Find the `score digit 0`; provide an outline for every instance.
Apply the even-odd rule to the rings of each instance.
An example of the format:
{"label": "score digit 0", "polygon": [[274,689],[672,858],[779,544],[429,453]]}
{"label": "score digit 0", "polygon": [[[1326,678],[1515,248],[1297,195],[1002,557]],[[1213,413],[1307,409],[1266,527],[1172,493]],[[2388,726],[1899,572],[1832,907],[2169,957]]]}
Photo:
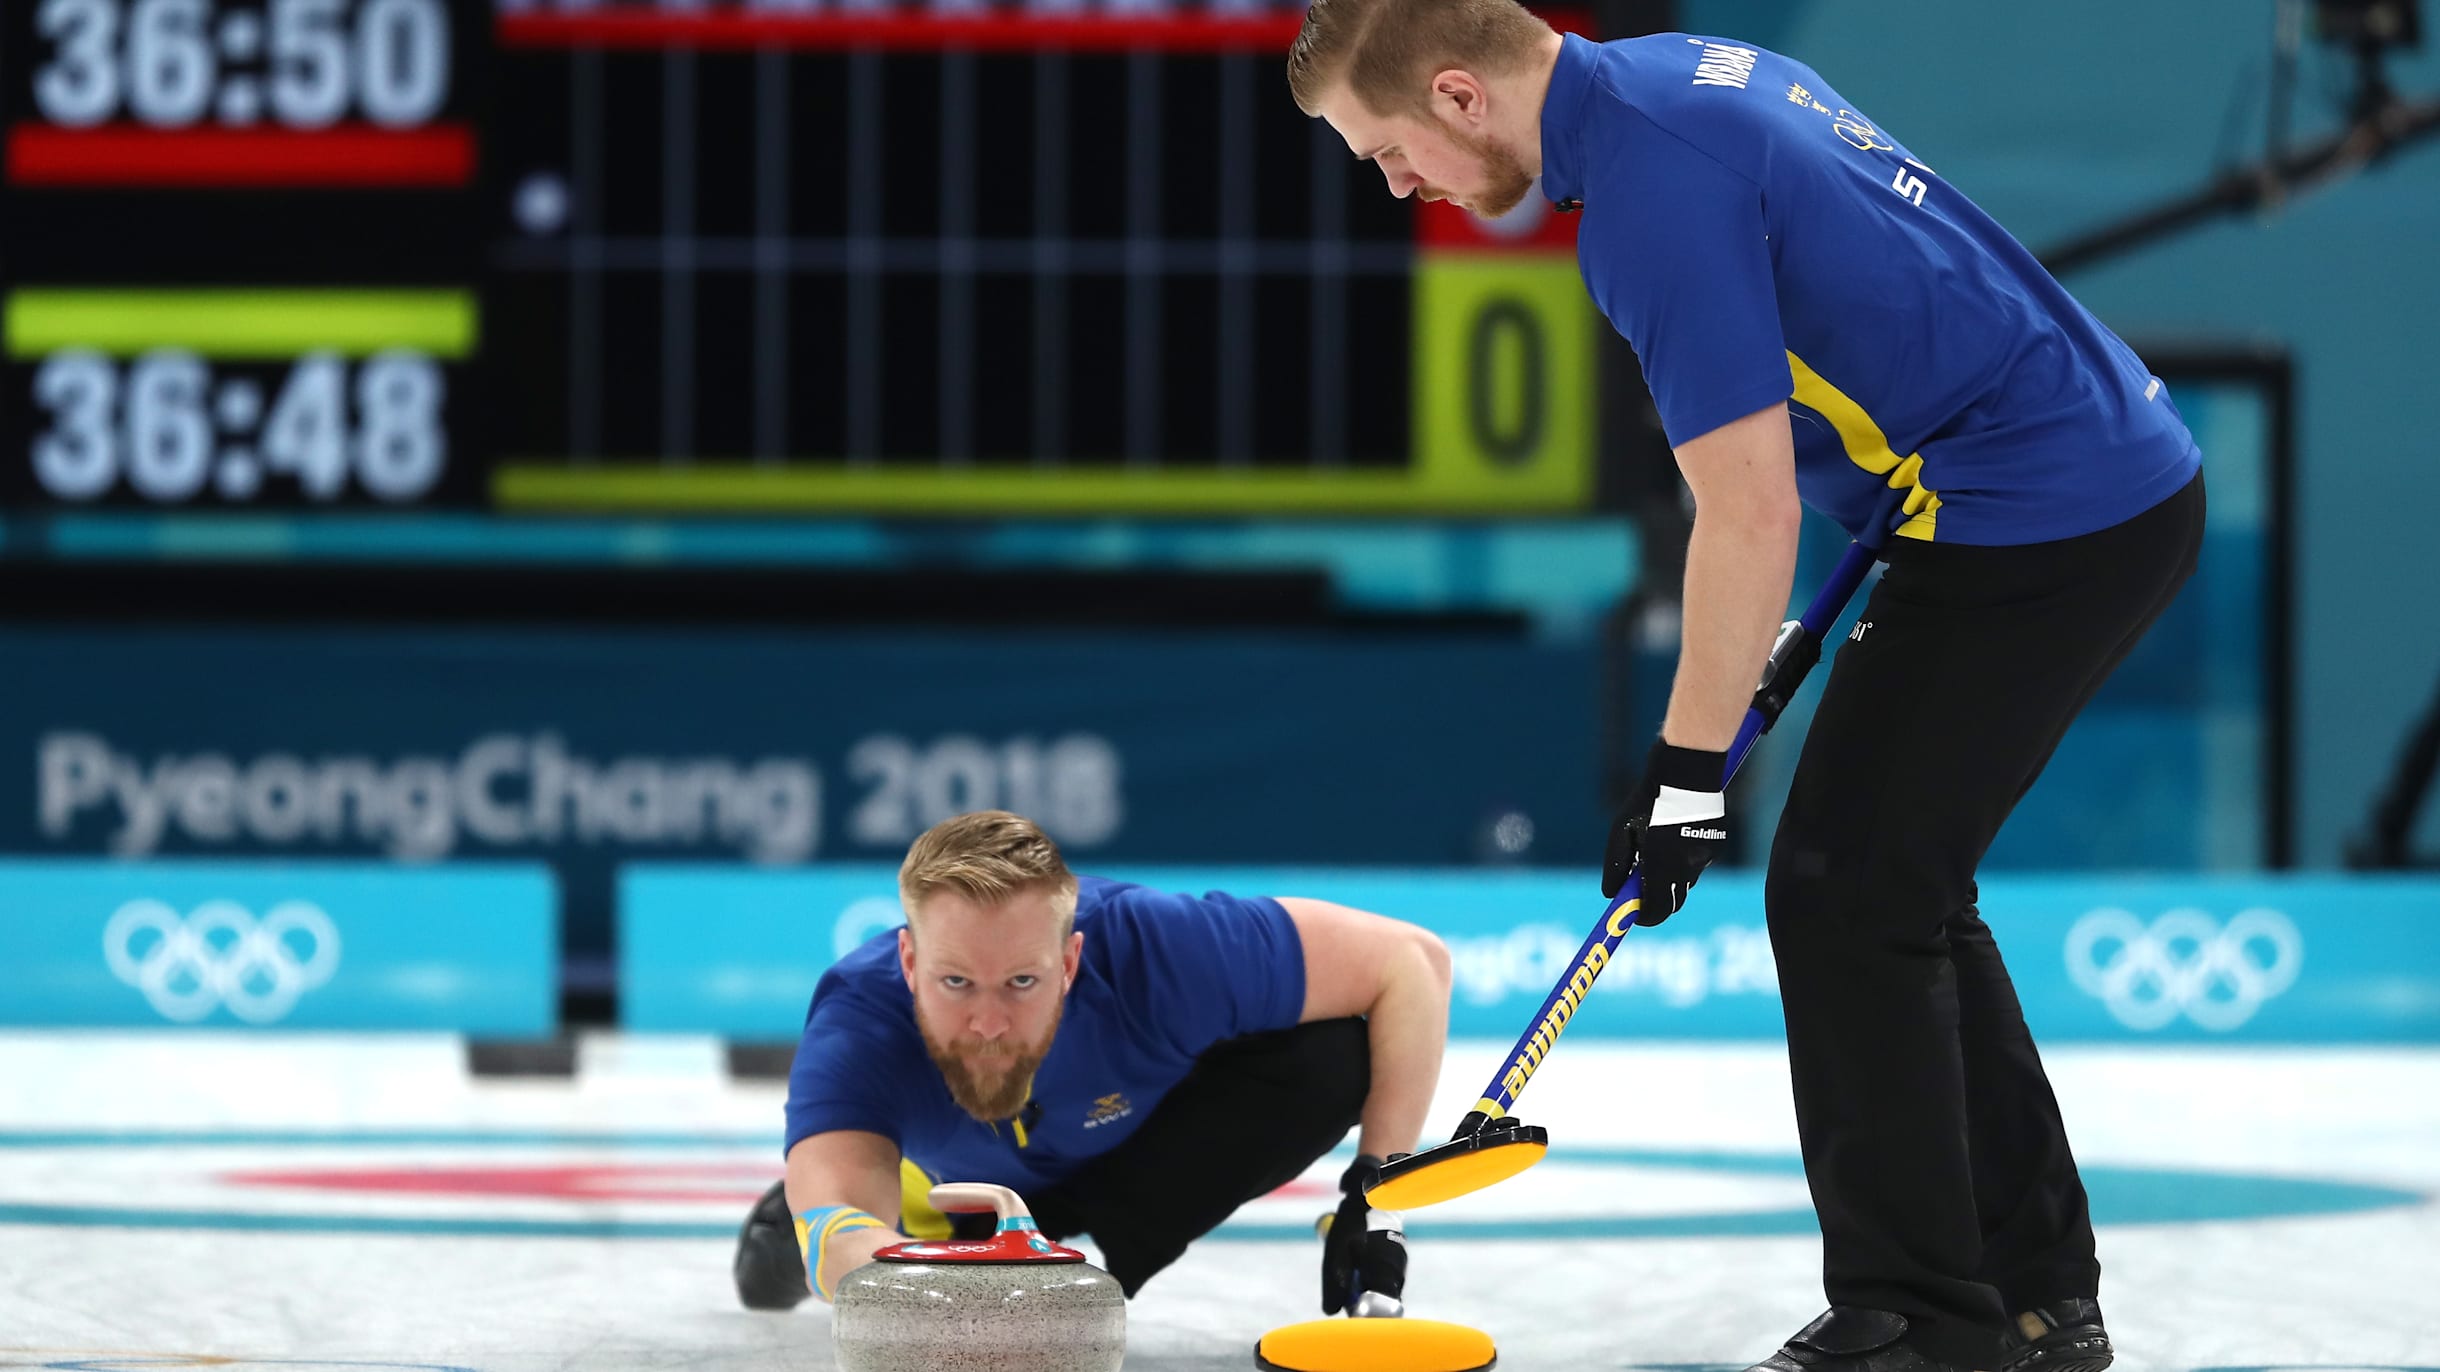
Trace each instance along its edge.
{"label": "score digit 0", "polygon": [[1478,508],[1579,508],[1590,497],[1594,435],[1593,364],[1594,320],[1570,256],[1426,251],[1418,256],[1414,276],[1414,428],[1419,477],[1437,492]]}
{"label": "score digit 0", "polygon": [[1540,447],[1548,419],[1548,384],[1547,329],[1528,301],[1516,296],[1498,295],[1485,298],[1475,310],[1467,341],[1467,414],[1472,442],[1493,462],[1512,467],[1530,461]]}

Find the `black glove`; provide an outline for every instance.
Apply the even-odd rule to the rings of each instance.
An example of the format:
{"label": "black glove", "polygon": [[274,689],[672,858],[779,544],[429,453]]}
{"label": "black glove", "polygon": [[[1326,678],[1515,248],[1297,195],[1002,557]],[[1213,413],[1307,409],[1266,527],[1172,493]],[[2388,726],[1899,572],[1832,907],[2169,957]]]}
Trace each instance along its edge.
{"label": "black glove", "polygon": [[1372,1209],[1366,1201],[1362,1184],[1383,1160],[1366,1154],[1358,1157],[1339,1182],[1344,1198],[1334,1216],[1327,1217],[1321,1279],[1323,1313],[1330,1316],[1352,1307],[1362,1292],[1371,1292],[1401,1300],[1408,1263],[1399,1213]]}
{"label": "black glove", "polygon": [[1614,823],[1605,848],[1602,887],[1604,898],[1615,898],[1639,860],[1642,868],[1641,900],[1635,923],[1657,925],[1679,910],[1700,873],[1724,850],[1728,839],[1723,788],[1725,753],[1681,748],[1656,739],[1650,751],[1634,800]]}

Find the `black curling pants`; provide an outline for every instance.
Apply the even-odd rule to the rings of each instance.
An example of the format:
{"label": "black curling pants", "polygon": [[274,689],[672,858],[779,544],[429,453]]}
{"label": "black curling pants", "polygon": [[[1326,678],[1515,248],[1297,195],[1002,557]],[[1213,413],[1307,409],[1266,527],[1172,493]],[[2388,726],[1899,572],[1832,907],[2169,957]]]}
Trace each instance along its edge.
{"label": "black curling pants", "polygon": [[1225,1041],[1208,1049],[1138,1131],[1119,1147],[1029,1199],[1042,1232],[1055,1239],[1082,1233],[1092,1235],[1110,1272],[1129,1296],[1242,1206],[1287,1184],[1344,1140],[1360,1121],[1371,1083],[1368,1026],[1361,1017],[1320,1021]]}
{"label": "black curling pants", "polygon": [[2205,490],[2202,478],[2122,525],[2070,539],[2013,548],[1893,541],[1889,564],[1849,641],[1837,645],[1828,684],[1805,743],[1769,861],[1766,905],[1782,992],[1803,1161],[1823,1234],[1825,1290],[1832,1303],[1901,1313],[1920,1352],[1967,1368],[1989,1367],[2005,1317],[2068,1296],[2097,1297],[2099,1271],[2087,1202],[2056,1103],[1993,936],[1976,909],[1977,864],[2080,710],[2193,574],[2202,539]]}

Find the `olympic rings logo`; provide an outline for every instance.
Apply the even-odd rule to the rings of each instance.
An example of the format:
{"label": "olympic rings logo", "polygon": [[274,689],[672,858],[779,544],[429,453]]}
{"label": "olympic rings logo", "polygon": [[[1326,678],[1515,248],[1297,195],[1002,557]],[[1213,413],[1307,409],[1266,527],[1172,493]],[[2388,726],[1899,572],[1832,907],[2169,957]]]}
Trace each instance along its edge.
{"label": "olympic rings logo", "polygon": [[2249,1021],[2265,1004],[2294,985],[2303,963],[2303,938],[2290,919],[2273,908],[2246,909],[2222,925],[2201,909],[2184,908],[2167,911],[2148,925],[2126,909],[2106,908],[2089,911],[2069,930],[2065,951],[2067,970],[2079,989],[2103,1002],[2122,1025],[2140,1031],[2158,1030],[2182,1015],[2206,1031],[2231,1032]]}
{"label": "olympic rings logo", "polygon": [[894,898],[873,896],[860,899],[847,906],[833,922],[833,957],[844,958],[875,936],[903,926],[907,921],[901,904]]}
{"label": "olympic rings logo", "polygon": [[176,1023],[196,1023],[224,1005],[235,1018],[250,1024],[270,1024],[287,1017],[305,993],[329,981],[340,961],[340,937],[327,913],[307,901],[295,900],[276,905],[258,922],[248,909],[230,900],[211,900],[184,917],[159,900],[137,899],[116,910],[103,933],[103,948],[110,970],[122,982],[142,992],[159,1014]]}

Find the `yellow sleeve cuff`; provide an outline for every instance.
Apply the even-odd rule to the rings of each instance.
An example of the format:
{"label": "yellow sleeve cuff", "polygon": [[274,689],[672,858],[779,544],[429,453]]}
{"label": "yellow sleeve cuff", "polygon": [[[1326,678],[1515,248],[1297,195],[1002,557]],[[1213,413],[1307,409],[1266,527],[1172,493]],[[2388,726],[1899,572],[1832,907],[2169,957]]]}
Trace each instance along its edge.
{"label": "yellow sleeve cuff", "polygon": [[859,1230],[886,1228],[881,1221],[867,1213],[849,1206],[816,1208],[796,1217],[795,1222],[800,1251],[805,1263],[811,1289],[826,1302],[834,1299],[837,1282],[844,1272],[824,1270],[829,1266],[828,1244],[841,1235]]}

